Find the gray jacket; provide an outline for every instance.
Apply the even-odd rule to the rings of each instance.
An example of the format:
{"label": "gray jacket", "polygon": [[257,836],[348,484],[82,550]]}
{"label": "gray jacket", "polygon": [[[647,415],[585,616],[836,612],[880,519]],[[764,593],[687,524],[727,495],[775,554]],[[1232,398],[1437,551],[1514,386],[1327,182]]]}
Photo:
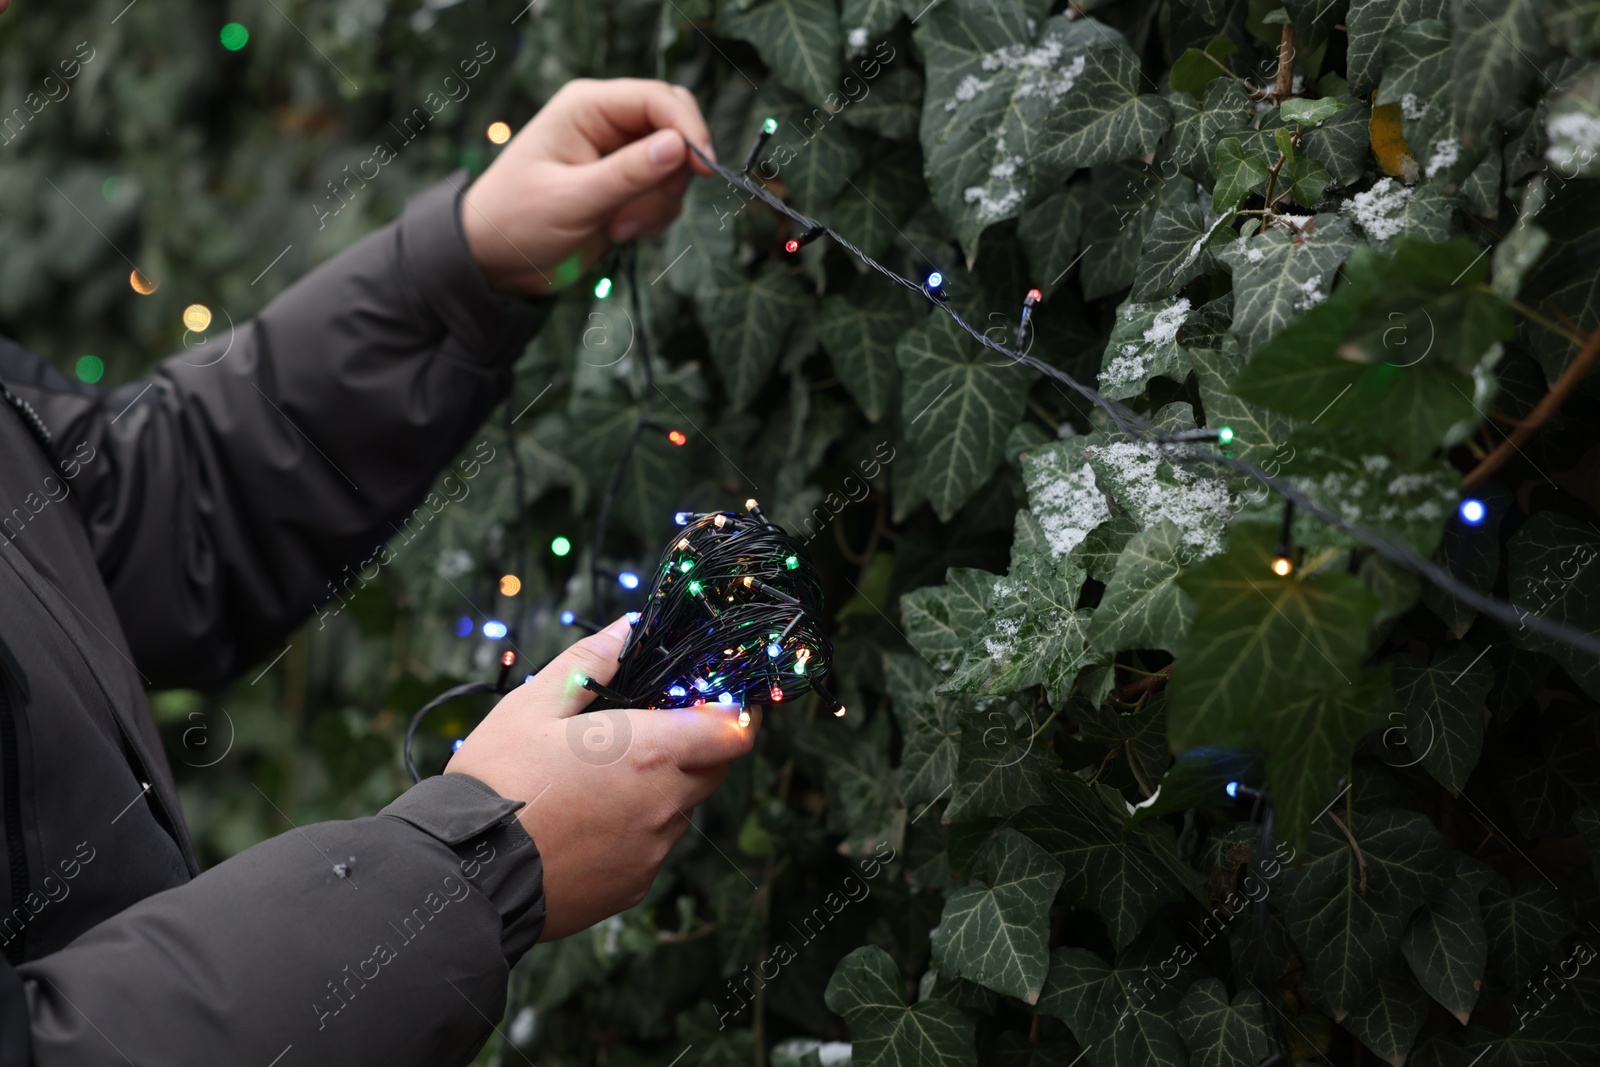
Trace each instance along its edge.
{"label": "gray jacket", "polygon": [[67,378],[8,340],[0,346],[0,523],[0,943],[0,1067],[111,1065],[451,1064],[468,1062],[503,1013],[508,967],[537,940],[545,919],[540,856],[513,814],[520,806],[464,774],[428,778],[374,817],[299,827],[200,873],[144,691],[149,686],[212,686],[272,653],[329,593],[328,579],[384,541],[511,387],[511,366],[543,322],[546,305],[494,295],[471,259],[459,224],[457,180],[418,195],[399,219],[304,278],[226,338],[165,361],[153,378],[104,394]]}

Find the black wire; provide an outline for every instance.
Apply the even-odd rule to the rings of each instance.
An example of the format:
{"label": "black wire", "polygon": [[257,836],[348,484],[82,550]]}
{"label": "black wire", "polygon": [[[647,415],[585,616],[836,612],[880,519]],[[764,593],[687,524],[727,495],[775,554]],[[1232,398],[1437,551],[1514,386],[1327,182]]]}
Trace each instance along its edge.
{"label": "black wire", "polygon": [[634,320],[633,336],[637,339],[640,359],[644,368],[646,387],[638,408],[638,420],[625,441],[611,477],[599,503],[591,548],[590,565],[591,613],[602,622],[608,617],[601,600],[601,583],[600,562],[610,512],[616,495],[626,474],[639,439],[649,424],[655,401],[656,387],[647,331],[643,317],[639,292],[636,282],[636,246],[630,243],[622,251],[623,272],[626,278]]}
{"label": "black wire", "polygon": [[462,696],[480,693],[494,693],[498,688],[493,684],[485,682],[469,682],[451,688],[427,703],[413,716],[408,726],[403,745],[403,752],[405,765],[414,782],[421,782],[421,777],[413,761],[412,750],[416,733],[424,718],[431,712],[449,701]]}
{"label": "black wire", "polygon": [[973,327],[946,302],[933,296],[926,287],[887,268],[831,228],[789,207],[760,183],[718,164],[690,143],[689,148],[711,170],[730,184],[747,191],[776,211],[807,228],[817,228],[878,273],[929,300],[978,343],[1071,388],[1106,413],[1107,417],[1128,437],[1156,445],[1167,456],[1180,462],[1223,466],[1251,476],[1305,510],[1361,542],[1400,567],[1413,571],[1457,600],[1508,626],[1523,627],[1591,655],[1600,656],[1600,635],[1589,634],[1517,607],[1514,603],[1496,600],[1457,580],[1444,569],[1422,557],[1408,545],[1394,543],[1382,535],[1343,518],[1284,480],[1278,479],[1250,462],[1220,453],[1173,447],[1177,442],[1160,435],[1149,421],[1057,368],[995,341]]}

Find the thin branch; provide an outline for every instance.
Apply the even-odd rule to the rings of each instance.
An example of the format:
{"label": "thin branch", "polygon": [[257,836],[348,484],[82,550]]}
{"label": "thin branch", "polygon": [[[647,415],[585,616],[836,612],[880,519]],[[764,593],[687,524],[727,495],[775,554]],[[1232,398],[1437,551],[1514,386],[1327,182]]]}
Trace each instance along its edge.
{"label": "thin branch", "polygon": [[[1578,347],[1586,341],[1580,330],[1565,326],[1550,319],[1534,309],[1513,298],[1508,301],[1512,308],[1534,323],[1562,337]],[[1479,290],[1488,290],[1490,287],[1479,285]]]}
{"label": "thin branch", "polygon": [[1600,327],[1589,334],[1578,354],[1546,395],[1526,418],[1493,451],[1462,479],[1461,489],[1468,490],[1480,485],[1494,474],[1520,450],[1576,389],[1600,356]]}
{"label": "thin branch", "polygon": [[1297,43],[1293,24],[1285,23],[1282,28],[1278,57],[1278,65],[1274,93],[1276,99],[1280,102],[1289,98],[1293,91],[1293,74]]}
{"label": "thin branch", "polygon": [[1115,700],[1126,702],[1132,697],[1139,696],[1159,689],[1165,685],[1174,665],[1170,663],[1155,673],[1113,690],[1111,695]]}

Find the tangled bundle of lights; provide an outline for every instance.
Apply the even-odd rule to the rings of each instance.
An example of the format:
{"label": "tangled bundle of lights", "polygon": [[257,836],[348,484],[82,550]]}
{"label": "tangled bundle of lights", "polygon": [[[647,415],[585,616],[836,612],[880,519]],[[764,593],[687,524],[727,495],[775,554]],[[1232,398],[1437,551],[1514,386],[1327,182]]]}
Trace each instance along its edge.
{"label": "tangled bundle of lights", "polygon": [[823,628],[823,598],[819,578],[802,543],[766,518],[755,500],[748,500],[744,512],[678,513],[675,519],[682,528],[663,553],[644,609],[629,616],[632,625],[619,658],[619,670],[608,686],[585,676],[577,680],[601,698],[596,707],[673,708],[718,703],[734,705],[782,703],[814,690],[838,717],[846,711],[823,684],[831,662],[831,647]]}

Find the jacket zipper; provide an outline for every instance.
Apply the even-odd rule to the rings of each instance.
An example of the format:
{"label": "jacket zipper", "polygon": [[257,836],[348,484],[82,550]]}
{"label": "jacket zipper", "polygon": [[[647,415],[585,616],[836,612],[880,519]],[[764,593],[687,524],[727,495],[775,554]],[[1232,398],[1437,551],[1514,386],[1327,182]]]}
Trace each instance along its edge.
{"label": "jacket zipper", "polygon": [[[14,710],[2,675],[0,675],[0,785],[3,789],[4,820],[12,907],[21,907],[27,895],[29,882],[20,803],[20,777],[17,734]],[[5,944],[4,954],[9,964],[18,965],[25,960],[24,945],[27,931],[24,927],[15,938]]]}

